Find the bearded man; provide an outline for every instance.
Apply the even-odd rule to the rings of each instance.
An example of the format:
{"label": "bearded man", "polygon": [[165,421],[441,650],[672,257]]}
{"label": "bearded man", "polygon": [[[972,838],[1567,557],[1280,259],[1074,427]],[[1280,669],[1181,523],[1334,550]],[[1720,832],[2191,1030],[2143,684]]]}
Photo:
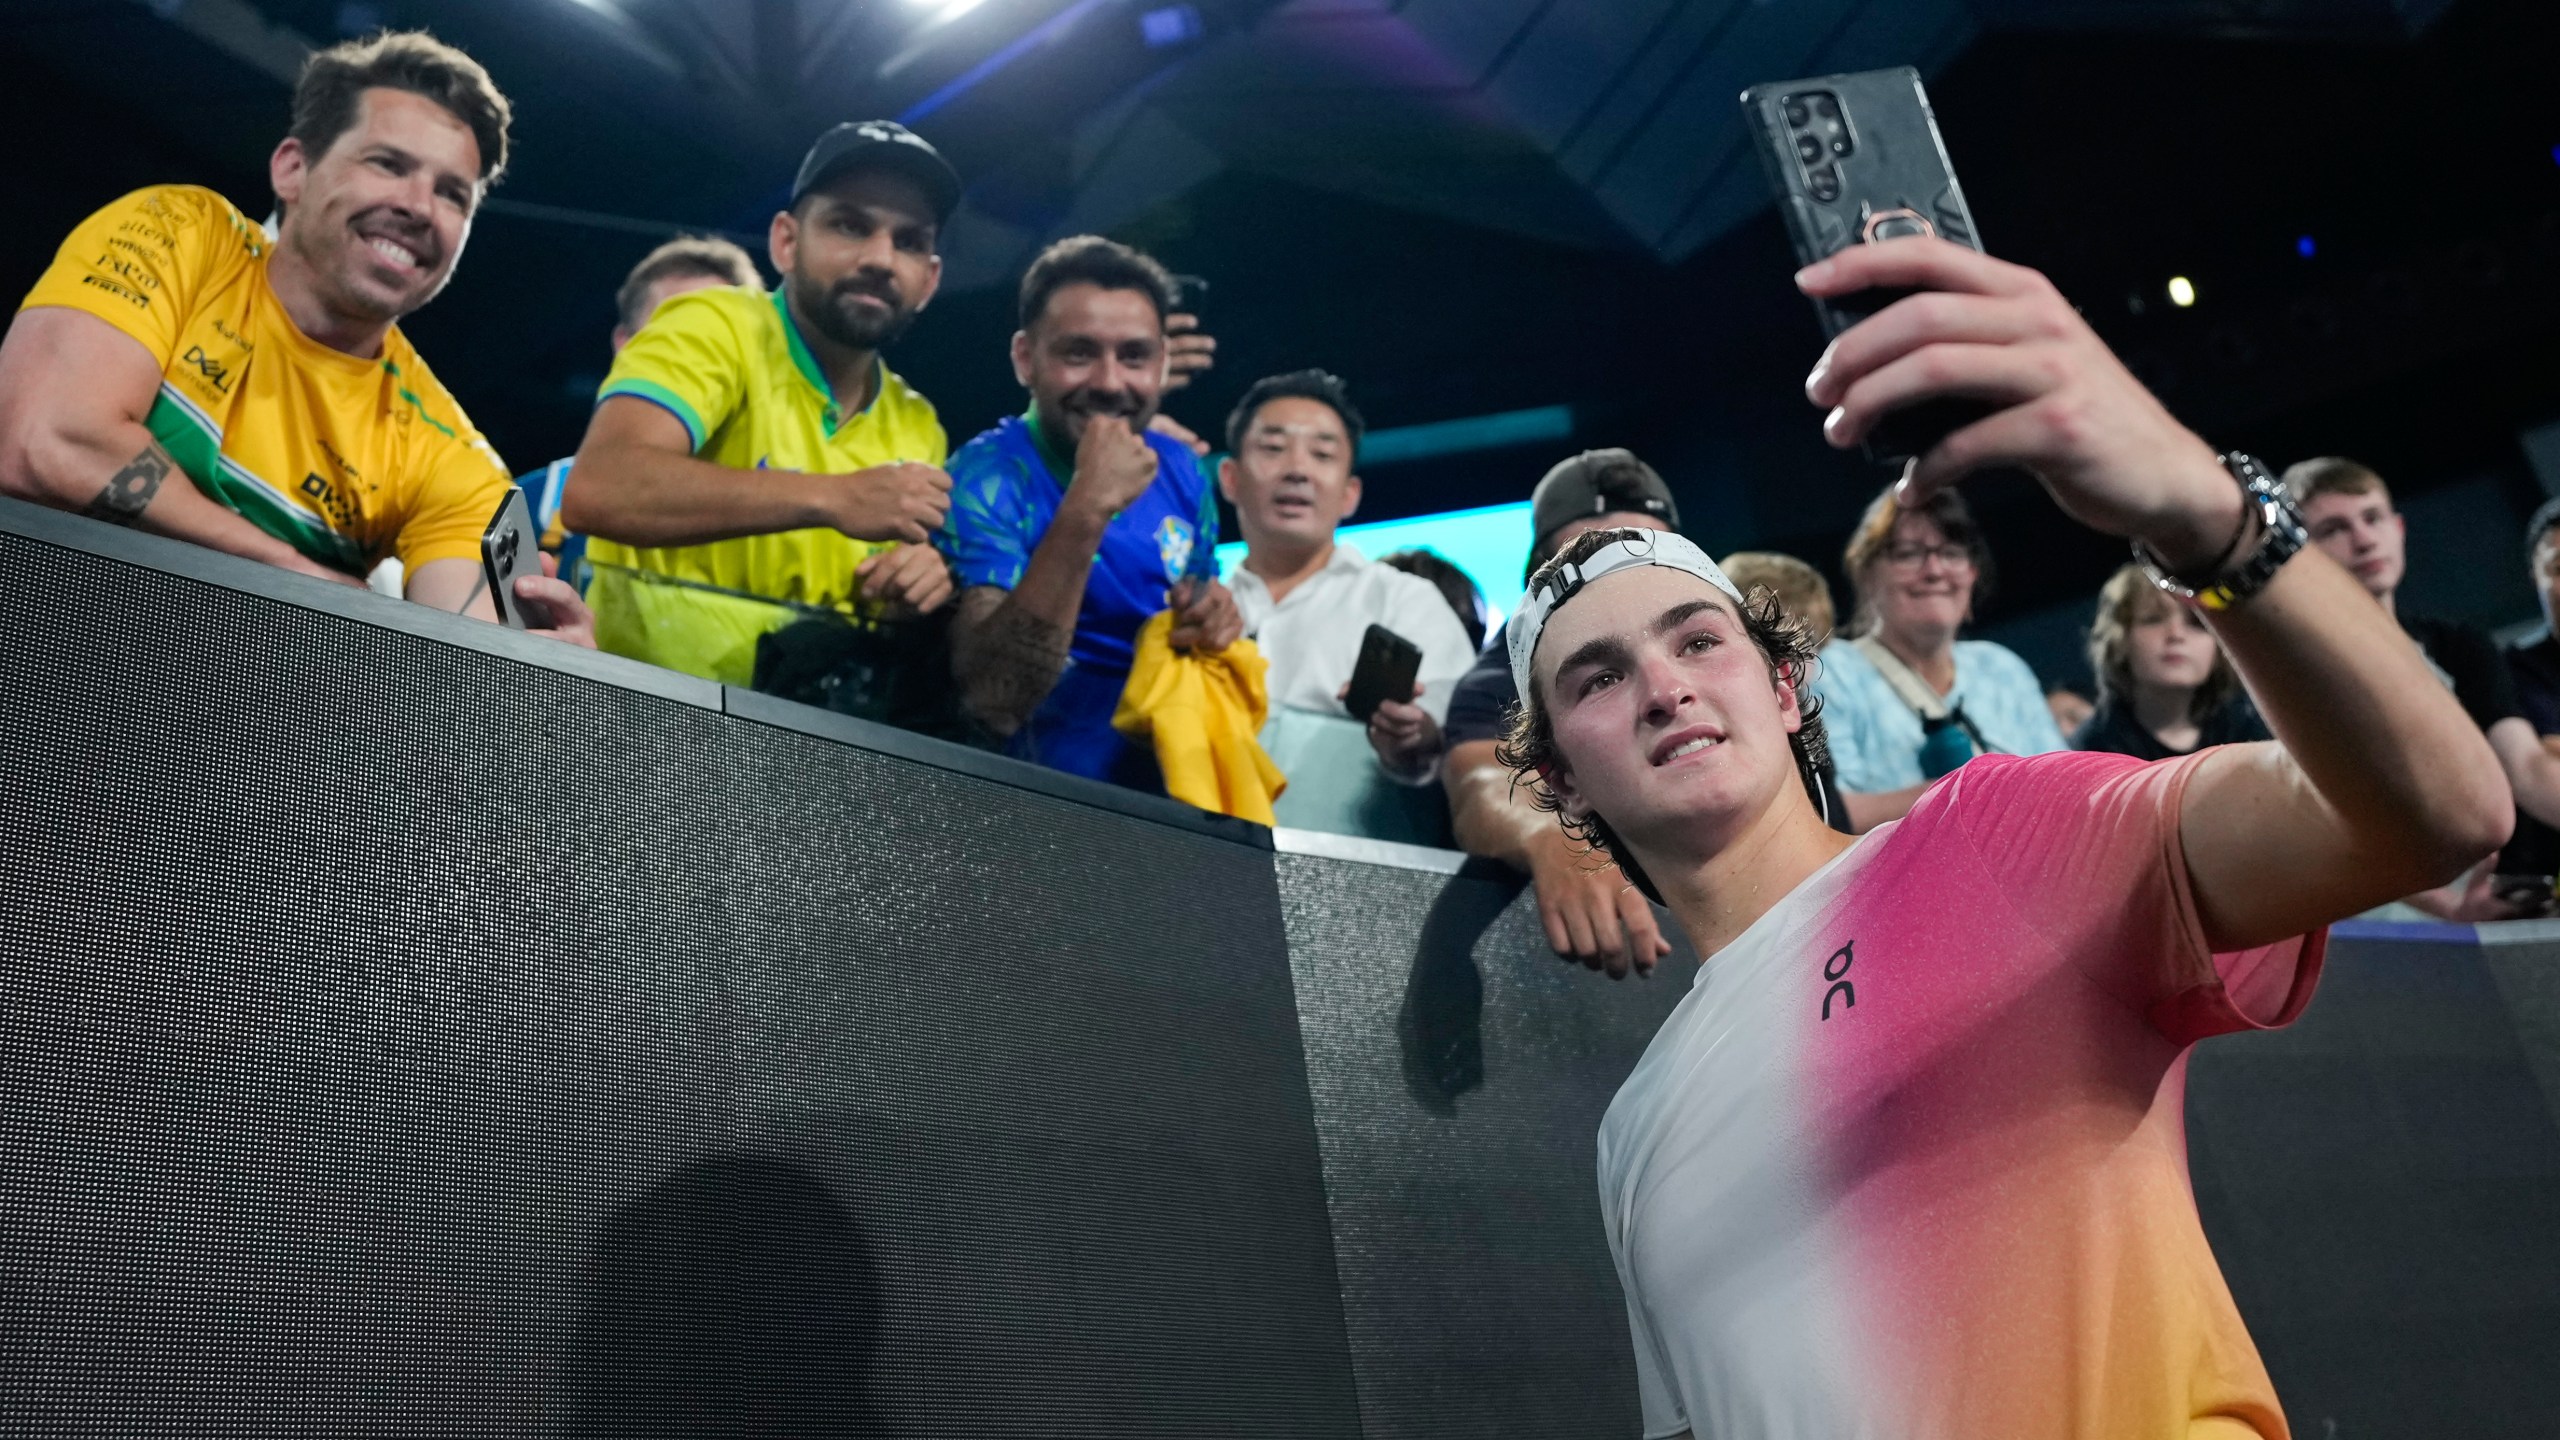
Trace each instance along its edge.
{"label": "bearded man", "polygon": [[1173,610],[1172,645],[1215,653],[1239,638],[1244,627],[1234,597],[1216,577],[1217,500],[1190,447],[1156,429],[1159,407],[1176,374],[1175,281],[1154,258],[1099,236],[1059,240],[1033,260],[1021,284],[1011,358],[1031,408],[976,437],[954,457],[955,507],[944,537],[964,592],[953,623],[953,665],[968,718],[1018,758],[1159,794],[1163,786],[1151,749],[1123,738],[1110,723],[1131,671],[1139,631],[1158,611]]}
{"label": "bearded man", "polygon": [[932,407],[879,359],[933,298],[942,272],[937,241],[963,186],[939,152],[899,124],[879,120],[840,125],[819,138],[802,163],[788,207],[770,221],[769,258],[783,281],[770,295],[727,285],[669,298],[617,354],[561,496],[561,524],[587,534],[598,647],[727,684],[754,684],[765,639],[800,622],[896,636],[918,674],[943,672],[936,630],[902,624],[941,610],[953,592],[948,568],[930,542],[948,510],[947,438]]}

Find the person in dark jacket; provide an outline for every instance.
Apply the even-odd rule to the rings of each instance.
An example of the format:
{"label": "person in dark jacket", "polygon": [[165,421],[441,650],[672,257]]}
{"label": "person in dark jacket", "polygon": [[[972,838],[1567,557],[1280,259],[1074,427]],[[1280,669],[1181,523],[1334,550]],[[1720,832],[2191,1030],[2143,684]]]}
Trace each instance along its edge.
{"label": "person in dark jacket", "polygon": [[2089,634],[2088,657],[2100,691],[2095,710],[2070,738],[2073,749],[2123,754],[2155,761],[2216,745],[2269,739],[2269,734],[2200,613],[2158,589],[2139,566],[2127,564],[2105,584]]}

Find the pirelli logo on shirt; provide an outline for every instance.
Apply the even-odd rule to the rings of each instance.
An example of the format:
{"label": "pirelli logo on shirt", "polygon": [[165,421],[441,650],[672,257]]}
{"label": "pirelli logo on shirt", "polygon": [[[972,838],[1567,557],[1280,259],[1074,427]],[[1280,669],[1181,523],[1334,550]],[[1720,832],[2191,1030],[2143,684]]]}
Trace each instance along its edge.
{"label": "pirelli logo on shirt", "polygon": [[93,273],[80,276],[82,285],[115,295],[138,308],[149,308],[150,302],[147,297],[97,274]]}

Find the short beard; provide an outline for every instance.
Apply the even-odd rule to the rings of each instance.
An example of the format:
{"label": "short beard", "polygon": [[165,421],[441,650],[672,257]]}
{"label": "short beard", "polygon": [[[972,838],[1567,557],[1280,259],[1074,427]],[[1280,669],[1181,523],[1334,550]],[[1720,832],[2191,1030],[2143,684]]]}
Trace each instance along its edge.
{"label": "short beard", "polygon": [[912,324],[916,314],[889,296],[890,308],[883,315],[854,309],[849,293],[841,298],[834,289],[795,273],[790,280],[795,307],[816,330],[834,343],[855,351],[874,352],[894,344]]}
{"label": "short beard", "polygon": [[[451,278],[451,268],[435,278],[430,286],[410,305],[384,304],[373,290],[350,278],[340,266],[362,265],[365,240],[349,232],[342,237],[314,235],[312,225],[289,227],[280,219],[280,239],[296,251],[308,272],[326,289],[321,299],[335,314],[381,324],[394,324],[420,309],[439,295]],[[345,248],[332,248],[331,239],[346,239],[358,253],[350,257]]]}
{"label": "short beard", "polygon": [[[1055,416],[1060,432],[1058,439],[1071,444],[1079,442],[1085,423],[1099,414],[1111,414],[1126,420],[1133,432],[1143,432],[1152,421],[1156,412],[1154,406],[1142,406],[1134,412],[1085,410],[1068,404],[1074,396],[1061,397]],[[1050,413],[1048,407],[1042,407],[1044,416]]]}

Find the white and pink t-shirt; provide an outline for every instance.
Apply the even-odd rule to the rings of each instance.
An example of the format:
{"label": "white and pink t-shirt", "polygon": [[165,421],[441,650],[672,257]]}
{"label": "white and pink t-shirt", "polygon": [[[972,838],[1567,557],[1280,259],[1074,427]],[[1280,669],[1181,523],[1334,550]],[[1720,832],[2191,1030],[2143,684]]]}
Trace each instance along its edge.
{"label": "white and pink t-shirt", "polygon": [[2201,1037],[2289,1023],[2310,997],[2326,933],[2240,954],[2210,954],[2185,869],[2177,819],[2181,793],[2203,756],[2146,765],[2119,755],[1978,758],[1930,791],[1904,820],[1876,831],[1823,867],[1707,963],[1610,1107],[1600,1134],[1601,1202],[1632,1318],[1646,1436],[1939,1440],[2285,1436],[2274,1391],[2203,1236],[2187,1173],[2183,1116],[2185,1051]]}

